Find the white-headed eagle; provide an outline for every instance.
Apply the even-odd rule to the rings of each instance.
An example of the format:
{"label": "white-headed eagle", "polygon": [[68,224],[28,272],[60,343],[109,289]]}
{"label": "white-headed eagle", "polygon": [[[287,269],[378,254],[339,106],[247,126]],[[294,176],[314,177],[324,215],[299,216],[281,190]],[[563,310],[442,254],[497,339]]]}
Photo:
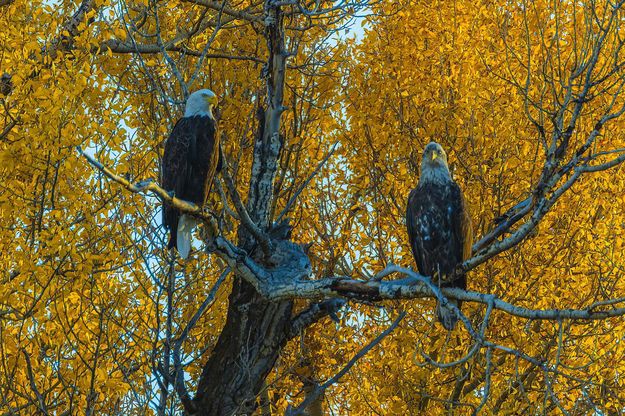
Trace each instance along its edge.
{"label": "white-headed eagle", "polygon": [[[406,222],[410,244],[420,274],[431,277],[433,282],[442,287],[455,287],[466,289],[466,277],[464,273],[456,275],[456,267],[471,256],[472,236],[472,226],[470,216],[460,188],[451,177],[448,166],[446,153],[438,143],[432,142],[425,147],[422,159],[420,177],[417,187],[410,192],[407,205]],[[459,319],[453,309],[444,307],[437,303],[437,313],[439,321],[448,330],[452,330]],[[460,307],[460,301],[450,300],[449,301]]]}
{"label": "white-headed eagle", "polygon": [[[204,205],[211,188],[215,174],[220,170],[221,165],[218,136],[216,134],[216,123],[211,110],[217,103],[217,97],[211,90],[203,89],[194,92],[188,96],[184,115],[175,125],[166,143],[162,163],[161,186],[176,197],[200,206]],[[192,229],[197,225],[197,220],[191,216],[180,213],[176,208],[165,204],[163,208],[163,224],[170,233],[168,249],[176,247],[182,258],[187,258],[191,248]]]}

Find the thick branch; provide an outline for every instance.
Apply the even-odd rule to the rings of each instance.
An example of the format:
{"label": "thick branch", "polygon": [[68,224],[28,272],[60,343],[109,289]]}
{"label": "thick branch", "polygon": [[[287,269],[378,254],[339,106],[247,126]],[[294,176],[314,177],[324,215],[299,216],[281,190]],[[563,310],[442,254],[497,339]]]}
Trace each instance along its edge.
{"label": "thick branch", "polygon": [[267,94],[266,104],[258,134],[254,146],[254,154],[248,198],[248,211],[252,216],[252,220],[262,229],[266,229],[271,223],[271,209],[274,196],[274,181],[279,165],[280,154],[283,144],[280,136],[281,118],[284,111],[283,103],[286,65],[288,54],[285,49],[285,38],[283,24],[283,16],[279,6],[275,5],[273,0],[267,0],[265,4],[265,17],[267,46],[269,51],[269,56],[262,75],[266,77]]}

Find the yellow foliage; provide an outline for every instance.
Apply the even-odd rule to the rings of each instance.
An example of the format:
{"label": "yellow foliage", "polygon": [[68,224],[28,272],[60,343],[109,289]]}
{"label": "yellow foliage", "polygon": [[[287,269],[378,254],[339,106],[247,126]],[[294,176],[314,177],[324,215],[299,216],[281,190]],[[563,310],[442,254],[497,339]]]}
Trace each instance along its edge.
{"label": "yellow foliage", "polygon": [[[209,87],[220,95],[219,124],[230,169],[243,196],[249,181],[258,103],[265,87],[261,74],[266,54],[261,22],[250,24],[231,16],[213,38],[214,23],[204,26],[204,9],[194,2],[165,2],[154,18],[152,1],[124,1],[124,20],[119,15],[122,2],[97,1],[73,34],[64,26],[81,2],[15,1],[0,7],[0,71],[12,74],[13,91],[0,99],[0,412],[36,413],[39,393],[52,413],[136,414],[155,407],[160,357],[170,341],[181,335],[225,267],[209,254],[197,253],[191,262],[177,263],[172,299],[166,299],[171,267],[157,200],[127,193],[93,171],[74,150],[78,145],[130,180],[157,179],[163,142],[182,110],[183,92],[176,76],[195,80],[191,88]],[[492,229],[493,219],[527,196],[540,177],[545,152],[533,120],[544,122],[548,141],[555,130],[548,117],[562,99],[546,81],[560,86],[574,67],[574,37],[584,38],[591,29],[585,13],[589,6],[570,1],[501,4],[485,1],[413,1],[371,3],[362,39],[324,39],[341,24],[331,18],[288,17],[287,34],[296,53],[290,58],[283,121],[284,144],[273,209],[276,216],[337,142],[334,154],[304,190],[290,213],[297,242],[314,242],[310,254],[316,277],[343,275],[367,279],[390,263],[414,267],[403,220],[406,197],[417,182],[421,149],[432,139],[447,148],[453,174],[465,192],[478,236]],[[321,321],[288,345],[267,381],[272,408],[279,413],[301,398],[302,378],[321,382],[333,376],[402,309],[409,313],[398,329],[325,393],[326,404],[337,414],[443,414],[456,401],[454,412],[467,415],[480,404],[485,390],[487,361],[484,350],[462,365],[442,370],[426,364],[423,354],[446,363],[464,357],[474,340],[463,328],[448,335],[435,323],[433,300],[414,300],[373,305],[350,304],[337,324]],[[584,308],[599,300],[623,297],[625,206],[623,167],[586,176],[561,198],[527,240],[469,273],[469,290],[494,294],[516,305],[535,309]],[[495,414],[555,413],[559,407],[575,414],[620,412],[625,404],[622,375],[625,370],[622,317],[589,323],[527,321],[495,310],[487,334],[488,340],[559,369],[549,374],[522,357],[494,349],[488,400],[483,411]],[[223,326],[231,283],[222,284],[208,313],[202,315],[181,348],[189,383],[195,382]],[[624,105],[617,82],[600,91],[585,108],[571,140],[571,150],[582,144],[610,104]],[[618,118],[602,129],[597,151],[616,151],[625,147],[624,122]],[[154,46],[156,30],[169,49],[130,54],[111,42]],[[227,219],[222,233],[235,240],[236,227],[216,195],[214,206]],[[478,325],[485,308],[466,303],[462,311]],[[235,9],[249,13],[258,4],[244,0]],[[213,42],[198,70],[199,57],[208,41]],[[292,29],[311,20],[308,32]],[[611,49],[598,59],[609,63]],[[63,47],[62,37],[71,38],[71,47]],[[606,35],[616,43],[619,33]]]}

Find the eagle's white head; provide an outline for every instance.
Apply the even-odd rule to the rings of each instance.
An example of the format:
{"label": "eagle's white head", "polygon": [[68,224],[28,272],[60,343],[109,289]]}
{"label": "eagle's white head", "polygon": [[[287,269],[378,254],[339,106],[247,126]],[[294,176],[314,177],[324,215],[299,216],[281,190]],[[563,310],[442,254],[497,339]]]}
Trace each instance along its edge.
{"label": "eagle's white head", "polygon": [[216,94],[212,91],[208,89],[201,89],[190,94],[187,100],[185,110],[184,117],[203,116],[208,116],[213,119],[212,108],[217,104],[218,100]]}
{"label": "eagle's white head", "polygon": [[447,155],[441,145],[435,142],[430,142],[425,148],[423,154],[421,165],[421,172],[419,182],[425,182],[444,183],[451,180],[451,178],[447,161]]}

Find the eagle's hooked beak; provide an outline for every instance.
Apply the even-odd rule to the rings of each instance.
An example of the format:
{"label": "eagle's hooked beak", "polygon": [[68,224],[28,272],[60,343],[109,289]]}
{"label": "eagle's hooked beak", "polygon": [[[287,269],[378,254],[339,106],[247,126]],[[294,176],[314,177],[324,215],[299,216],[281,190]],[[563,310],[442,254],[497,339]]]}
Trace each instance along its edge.
{"label": "eagle's hooked beak", "polygon": [[218,99],[216,95],[214,95],[206,98],[207,103],[212,106],[216,106],[218,102]]}
{"label": "eagle's hooked beak", "polygon": [[434,161],[438,156],[438,154],[435,150],[433,153],[432,151],[431,160]]}

